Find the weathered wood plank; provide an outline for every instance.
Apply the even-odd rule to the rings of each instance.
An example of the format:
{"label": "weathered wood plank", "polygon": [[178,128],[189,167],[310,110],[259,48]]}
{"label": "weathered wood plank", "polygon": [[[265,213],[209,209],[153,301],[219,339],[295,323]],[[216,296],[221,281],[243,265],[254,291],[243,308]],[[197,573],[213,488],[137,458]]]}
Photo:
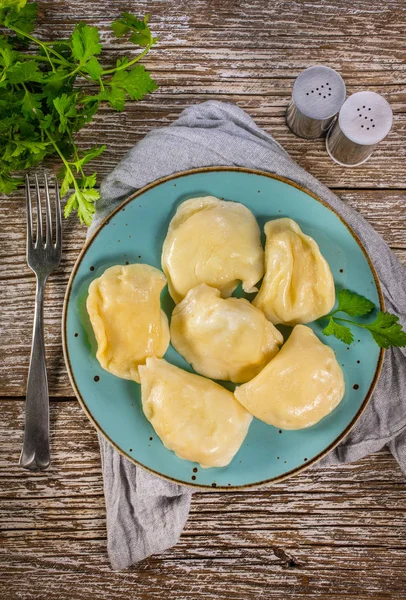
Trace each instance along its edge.
{"label": "weathered wood plank", "polygon": [[[101,110],[94,120],[86,129],[79,133],[77,139],[79,147],[87,148],[95,144],[107,143],[107,149],[100,157],[91,163],[92,171],[97,170],[100,178],[110,172],[129,149],[153,128],[170,125],[184,108],[205,100],[216,99],[237,104],[248,111],[258,124],[272,134],[298,163],[328,186],[332,188],[388,188],[405,189],[405,180],[403,173],[406,156],[406,148],[403,141],[406,134],[406,113],[395,114],[393,128],[387,138],[381,142],[372,156],[365,164],[355,168],[341,167],[332,161],[326,153],[324,140],[302,140],[293,135],[286,126],[284,113],[289,100],[289,95],[287,91],[281,106],[273,108],[273,99],[264,94],[264,84],[258,83],[258,96],[251,96],[252,84],[246,91],[247,96],[239,89],[232,92],[235,82],[224,82],[224,87],[230,90],[230,95],[226,95],[219,84],[202,83],[200,87],[206,91],[186,92],[183,85],[179,89],[171,88],[165,93],[163,88],[151,97],[136,104],[129,104],[125,111],[119,114],[109,109]],[[56,163],[55,170],[60,167]]]}
{"label": "weathered wood plank", "polygon": [[[0,396],[23,396],[24,392],[28,366],[34,300],[35,278],[25,263],[25,206],[23,198],[19,197],[4,200],[0,217],[0,284],[2,291],[0,298],[0,318],[3,325],[3,342],[0,348],[0,370],[2,374],[0,384]],[[64,222],[64,256],[60,267],[51,277],[47,286],[45,320],[50,392],[53,395],[71,395],[71,390],[62,358],[60,329],[63,300],[68,277],[85,238],[85,229],[79,226],[72,218]],[[398,249],[399,255],[404,261],[406,246],[406,195],[405,191],[357,190],[348,191],[339,190],[339,194],[344,200],[363,214],[391,246]],[[10,253],[10,243],[13,249]]]}
{"label": "weathered wood plank", "polygon": [[384,3],[365,0],[357,0],[351,4],[339,5],[333,0],[324,0],[320,2],[305,1],[292,3],[285,0],[277,3],[259,0],[247,1],[226,0],[220,3],[214,3],[209,0],[197,0],[185,11],[185,6],[175,0],[167,0],[163,2],[159,0],[141,1],[134,6],[123,0],[109,0],[109,11],[96,0],[69,4],[60,1],[42,0],[41,5],[43,29],[53,33],[69,31],[74,23],[81,19],[107,26],[123,10],[136,10],[138,14],[151,13],[151,22],[161,28],[158,32],[161,38],[166,34],[172,41],[176,41],[182,36],[189,35],[192,39],[202,30],[216,31],[220,30],[229,31],[235,42],[248,38],[253,46],[256,42],[256,36],[262,33],[279,37],[293,35],[299,37],[315,35],[330,40],[339,37],[363,36],[363,38],[376,35],[384,37],[397,35],[404,36],[404,27],[406,23],[406,12],[403,0],[388,0]]}
{"label": "weathered wood plank", "polygon": [[[5,597],[9,600],[48,598],[46,600],[86,600],[90,597],[105,600],[118,600],[129,597],[144,600],[161,600],[169,596],[178,600],[246,598],[250,600],[287,598],[360,600],[404,600],[405,586],[402,567],[402,555],[397,551],[376,551],[368,549],[358,552],[342,552],[334,547],[322,551],[326,553],[325,563],[337,567],[331,568],[319,565],[313,570],[293,558],[274,545],[260,551],[248,552],[243,548],[236,557],[227,557],[217,560],[211,556],[188,560],[170,559],[164,555],[161,560],[152,558],[136,568],[124,573],[108,573],[106,562],[100,559],[100,548],[104,543],[96,540],[87,547],[87,562],[78,568],[71,558],[72,543],[61,544],[63,560],[39,556],[33,560],[17,561],[10,556],[7,569],[0,577],[4,582]],[[359,571],[340,569],[336,565],[349,565],[360,564]],[[97,571],[93,571],[91,563],[98,561]],[[313,547],[310,552],[317,557],[317,550]],[[389,563],[391,568],[385,568],[384,563]],[[359,561],[363,554],[365,561]]]}
{"label": "weathered wood plank", "polygon": [[[0,437],[4,442],[0,448],[0,521],[2,525],[2,551],[0,555],[0,587],[7,582],[8,598],[84,598],[84,589],[87,597],[120,598],[137,593],[139,598],[159,599],[171,589],[176,599],[245,597],[250,598],[310,597],[331,598],[337,594],[342,598],[401,598],[406,584],[404,569],[406,492],[403,477],[393,459],[387,452],[381,452],[353,465],[321,469],[311,469],[271,488],[246,493],[218,494],[194,494],[189,522],[178,546],[159,557],[152,557],[135,568],[120,574],[111,573],[106,556],[105,512],[98,448],[95,432],[76,402],[58,402],[51,405],[51,422],[53,463],[46,473],[27,473],[17,466],[23,423],[23,402],[3,401]],[[56,588],[50,585],[49,577],[60,582]]]}

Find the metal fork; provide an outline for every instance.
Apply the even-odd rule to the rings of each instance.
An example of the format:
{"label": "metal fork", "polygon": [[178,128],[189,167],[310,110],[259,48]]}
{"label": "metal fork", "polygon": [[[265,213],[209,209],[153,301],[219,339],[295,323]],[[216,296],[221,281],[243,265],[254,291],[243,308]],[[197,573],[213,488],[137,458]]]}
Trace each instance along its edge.
{"label": "metal fork", "polygon": [[56,207],[55,211],[56,229],[56,238],[54,244],[52,240],[52,230],[51,207],[47,177],[44,175],[45,207],[45,240],[43,229],[42,216],[43,212],[38,178],[35,174],[35,183],[37,214],[36,238],[34,243],[32,228],[33,229],[30,177],[26,176],[27,232],[27,264],[36,275],[36,294],[32,346],[26,394],[25,419],[24,441],[20,459],[20,466],[30,470],[44,470],[50,465],[49,429],[49,399],[44,339],[43,316],[43,308],[44,292],[47,279],[50,274],[60,263],[62,245],[61,226],[61,211],[58,185],[55,180],[55,193]]}

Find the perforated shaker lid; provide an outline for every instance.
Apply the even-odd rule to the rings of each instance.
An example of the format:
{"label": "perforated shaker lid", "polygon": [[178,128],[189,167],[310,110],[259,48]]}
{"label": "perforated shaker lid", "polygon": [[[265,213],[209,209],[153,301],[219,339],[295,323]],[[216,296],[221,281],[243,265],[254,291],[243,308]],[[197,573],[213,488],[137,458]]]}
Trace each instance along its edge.
{"label": "perforated shaker lid", "polygon": [[318,120],[322,120],[332,117],[338,113],[345,100],[346,94],[346,87],[344,82],[340,75],[334,70],[326,66],[312,66],[303,71],[296,79],[293,88],[292,97],[299,111],[306,116]]}
{"label": "perforated shaker lid", "polygon": [[376,93],[371,91],[362,91],[351,95],[345,102],[340,110],[339,119],[339,126],[344,135],[353,142],[360,145],[373,145],[379,142],[386,137],[392,127],[393,117],[392,109],[388,103],[383,97]]}

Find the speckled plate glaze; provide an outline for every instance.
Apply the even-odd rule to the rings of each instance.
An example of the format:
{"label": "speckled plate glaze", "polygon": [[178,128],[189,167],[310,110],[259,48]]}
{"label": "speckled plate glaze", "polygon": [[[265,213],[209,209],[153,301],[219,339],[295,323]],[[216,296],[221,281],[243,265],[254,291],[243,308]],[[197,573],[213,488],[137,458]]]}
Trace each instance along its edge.
{"label": "speckled plate glaze", "polygon": [[[346,394],[340,405],[328,416],[311,428],[295,431],[282,431],[254,419],[244,443],[230,465],[224,468],[201,469],[198,464],[179,459],[173,452],[166,449],[143,414],[138,384],[117,378],[102,369],[95,357],[95,341],[86,312],[85,305],[89,283],[109,266],[136,262],[147,263],[159,268],[162,244],[170,221],[178,205],[187,198],[211,195],[243,203],[254,213],[262,229],[267,220],[284,216],[296,220],[305,233],[311,235],[318,243],[331,268],[337,288],[348,288],[366,296],[383,309],[383,299],[374,269],[359,240],[342,219],[319,199],[290,181],[270,174],[238,168],[214,167],[185,172],[155,182],[130,197],[105,221],[84,248],[73,270],[66,293],[63,321],[63,339],[65,358],[72,385],[83,408],[93,425],[125,456],[153,472],[173,481],[194,486],[227,490],[263,485],[293,475],[321,458],[347,434],[365,408],[378,378],[384,354],[365,330],[357,330],[351,347],[321,333],[322,326],[316,322],[310,325],[322,341],[333,348],[345,374]],[[190,367],[171,346],[164,357],[170,362],[191,371]],[[163,308],[170,317],[173,304],[165,287],[162,297]]]}

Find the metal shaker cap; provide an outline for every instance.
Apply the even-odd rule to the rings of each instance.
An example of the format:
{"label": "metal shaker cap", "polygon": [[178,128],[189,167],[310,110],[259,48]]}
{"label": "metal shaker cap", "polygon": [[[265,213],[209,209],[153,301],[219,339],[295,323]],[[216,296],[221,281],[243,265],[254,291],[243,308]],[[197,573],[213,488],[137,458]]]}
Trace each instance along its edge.
{"label": "metal shaker cap", "polygon": [[338,118],[327,134],[326,145],[327,152],[334,161],[343,166],[355,166],[363,164],[371,155],[379,142],[386,137],[392,127],[393,115],[391,107],[385,99],[377,93],[369,91],[362,91],[354,94],[347,99],[340,110]]}
{"label": "metal shaker cap", "polygon": [[340,111],[338,120],[341,131],[345,136],[354,143],[365,146],[375,145],[386,137],[392,127],[393,115],[392,110],[388,102],[380,95],[371,91],[363,91],[351,95],[344,103]]}
{"label": "metal shaker cap", "polygon": [[292,98],[296,106],[303,115],[312,119],[321,120],[327,119],[336,115],[344,103],[346,95],[346,86],[341,76],[334,70],[326,66],[312,66],[303,71],[296,79],[293,87]]}

